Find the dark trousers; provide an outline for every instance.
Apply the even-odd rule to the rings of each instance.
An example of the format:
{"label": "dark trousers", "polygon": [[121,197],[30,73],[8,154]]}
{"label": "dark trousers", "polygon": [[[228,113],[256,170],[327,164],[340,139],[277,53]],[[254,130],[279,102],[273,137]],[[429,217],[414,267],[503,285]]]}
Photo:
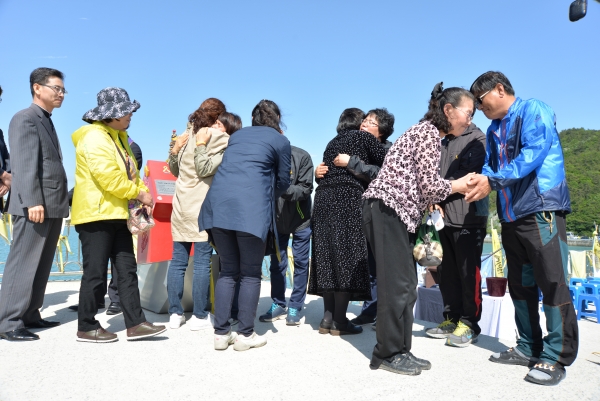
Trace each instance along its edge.
{"label": "dark trousers", "polygon": [[481,257],[485,228],[458,228],[448,226],[439,231],[440,239],[443,250],[443,262],[437,269],[440,289],[444,304],[444,318],[452,321],[456,324],[461,321],[468,326],[478,335],[481,331],[478,323],[481,319],[482,307],[481,273],[480,275]]}
{"label": "dark trousers", "polygon": [[292,233],[292,249],[294,260],[294,266],[293,289],[288,306],[285,299],[286,279],[286,272],[288,268],[288,255],[287,251],[290,234],[278,234],[278,240],[281,262],[278,261],[276,255],[271,255],[270,274],[271,272],[271,295],[273,302],[283,307],[287,306],[300,310],[302,309],[306,296],[308,272],[310,241],[312,231],[310,227]]}
{"label": "dark trousers", "polygon": [[363,301],[363,306],[361,311],[361,315],[373,316],[377,316],[377,280],[376,265],[373,253],[369,245],[368,246],[368,258],[369,276],[371,291],[371,301]]}
{"label": "dark trousers", "polygon": [[417,275],[415,262],[412,253],[415,239],[415,235],[407,231],[406,226],[397,215],[393,209],[387,206],[380,199],[368,199],[363,203],[362,214],[364,232],[375,258],[378,283],[377,290],[378,304],[376,334],[377,343],[374,348],[371,360],[371,367],[376,370],[383,360],[391,360],[395,355],[410,352],[412,343],[413,308],[417,298]]}
{"label": "dark trousers", "polygon": [[260,238],[248,233],[218,228],[212,228],[212,236],[219,255],[221,269],[215,290],[215,321],[214,326],[215,334],[222,335],[230,332],[230,325],[229,320],[235,293],[236,282],[239,281],[240,288],[239,292],[238,333],[249,336],[254,332],[254,322],[260,294],[261,276],[261,271],[266,245]]}
{"label": "dark trousers", "polygon": [[107,290],[109,297],[111,303],[120,303],[120,297],[119,297],[117,284],[118,280],[118,273],[115,267],[114,258],[112,257],[110,258],[111,272],[111,279],[108,285]]}
{"label": "dark trousers", "polygon": [[125,220],[113,220],[111,221],[99,221],[77,225],[76,228],[82,245],[83,267],[83,272],[79,297],[78,320],[78,331],[90,331],[99,328],[101,324],[95,319],[98,299],[102,299],[106,289],[106,282],[105,277],[109,258],[114,257],[115,263],[114,268],[118,273],[117,284],[126,327],[129,328],[147,321],[141,307],[137,273],[137,265],[133,251],[132,235],[128,229]]}
{"label": "dark trousers", "polygon": [[26,217],[13,215],[13,241],[6,262],[0,294],[0,332],[6,332],[15,330],[40,320],[41,316],[39,310],[43,305],[45,291],[57,246],[63,219],[59,218],[45,218],[44,223],[34,223]]}
{"label": "dark trousers", "polygon": [[[515,318],[520,337],[517,343],[517,348],[526,355],[538,357],[543,361],[553,364],[557,362],[564,366],[570,366],[576,358],[578,349],[578,329],[575,312],[566,279],[567,275],[568,251],[565,216],[564,212],[539,212],[508,223],[502,223],[502,242],[507,258],[509,292],[515,307]],[[543,305],[548,336],[542,337],[542,330],[539,323],[539,298],[538,287],[543,295]]]}

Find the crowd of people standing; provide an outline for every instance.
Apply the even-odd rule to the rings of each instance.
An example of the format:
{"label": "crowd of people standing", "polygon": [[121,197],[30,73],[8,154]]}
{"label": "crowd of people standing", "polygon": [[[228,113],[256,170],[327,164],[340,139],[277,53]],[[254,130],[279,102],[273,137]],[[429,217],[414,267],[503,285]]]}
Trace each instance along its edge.
{"label": "crowd of people standing", "polygon": [[[242,127],[242,120],[215,97],[206,99],[188,118],[186,131],[173,142],[167,163],[176,180],[171,221],[173,249],[167,282],[171,330],[187,324],[191,330],[214,329],[214,349],[243,351],[266,345],[267,339],[254,331],[260,291],[262,260],[271,254],[271,306],[258,320],[266,323],[285,318],[288,326],[300,325],[306,293],[323,297],[323,315],[317,332],[334,336],[361,334],[363,325],[373,323],[377,338],[369,367],[412,376],[431,369],[432,363],[411,353],[414,304],[417,298],[417,272],[412,249],[425,212],[440,211],[445,222],[440,234],[445,256],[439,270],[445,322],[426,331],[427,336],[445,339],[448,346],[465,347],[477,341],[482,308],[480,265],[487,218],[487,194],[498,190],[498,208],[508,265],[508,280],[520,337],[515,347],[489,356],[492,362],[530,367],[525,380],[544,385],[558,385],[577,356],[578,340],[577,322],[565,279],[566,214],[571,211],[561,146],[552,109],[536,99],[518,99],[507,76],[490,70],[476,79],[469,90],[435,84],[424,116],[393,143],[386,141],[394,131],[394,117],[385,107],[367,111],[348,107],[340,116],[337,129],[316,169],[307,151],[290,145],[277,103],[262,99],[251,112],[251,126]],[[166,326],[148,322],[141,307],[132,234],[127,225],[131,204],[136,201],[150,214],[154,200],[142,179],[127,130],[139,105],[123,88],[109,87],[98,92],[97,105],[82,116],[86,124],[71,134],[77,157],[71,215],[82,244],[83,272],[79,296],[77,342],[117,342],[119,336],[104,329],[95,318],[106,290],[106,269],[112,259],[128,340],[138,340],[164,333]],[[9,128],[10,162],[0,130],[0,196],[10,191],[5,211],[14,217],[14,241],[8,257],[0,293],[0,339],[12,341],[39,340],[39,336],[28,329],[54,327],[61,323],[44,320],[39,314],[62,221],[69,213],[67,181],[60,144],[51,118],[53,111],[61,106],[66,92],[62,72],[40,67],[30,74],[32,105],[14,115]],[[193,314],[187,323],[182,305],[184,274],[194,247]],[[213,247],[219,255],[219,273],[215,289],[214,316],[210,313],[209,288]],[[294,260],[294,284],[289,303],[284,296],[290,235]],[[543,293],[548,335],[544,338],[539,323],[538,288]],[[486,135],[471,122],[477,109],[492,121]],[[360,315],[350,321],[346,315],[350,301],[365,301]],[[318,185],[312,203],[313,175]]]}

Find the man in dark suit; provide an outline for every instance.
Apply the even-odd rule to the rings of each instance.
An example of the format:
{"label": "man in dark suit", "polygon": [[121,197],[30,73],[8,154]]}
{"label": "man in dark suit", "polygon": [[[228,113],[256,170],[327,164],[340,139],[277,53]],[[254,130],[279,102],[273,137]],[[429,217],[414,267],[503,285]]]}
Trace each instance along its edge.
{"label": "man in dark suit", "polygon": [[59,71],[47,68],[38,68],[31,73],[29,82],[34,103],[28,108],[18,112],[11,120],[8,133],[11,155],[12,184],[7,204],[7,212],[13,215],[13,242],[6,263],[0,295],[0,338],[12,341],[36,340],[40,337],[26,329],[55,327],[61,323],[42,320],[39,310],[43,304],[44,294],[61,229],[62,219],[68,216],[67,179],[63,165],[61,149],[51,117],[52,110],[61,107],[66,93],[63,82],[63,74]]}
{"label": "man in dark suit", "polygon": [[[0,128],[0,213],[4,213],[4,200],[3,198],[10,189],[11,183],[10,165],[8,148],[7,148],[2,130]],[[0,87],[0,96],[1,96],[3,92],[2,87]],[[0,97],[0,103],[3,99]]]}

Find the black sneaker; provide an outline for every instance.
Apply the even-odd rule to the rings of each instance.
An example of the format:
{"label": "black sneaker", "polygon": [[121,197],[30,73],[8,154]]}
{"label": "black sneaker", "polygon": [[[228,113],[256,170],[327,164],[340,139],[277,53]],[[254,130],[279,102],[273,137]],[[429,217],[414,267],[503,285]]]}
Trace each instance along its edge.
{"label": "black sneaker", "polygon": [[561,365],[557,364],[552,365],[545,362],[540,362],[535,365],[525,377],[525,380],[529,382],[538,384],[551,386],[556,385],[566,377],[566,371]]}
{"label": "black sneaker", "polygon": [[423,369],[407,354],[398,354],[390,361],[384,360],[381,364],[378,369],[386,370],[393,373],[407,375],[419,375]]}
{"label": "black sneaker", "polygon": [[539,359],[534,357],[528,357],[524,355],[519,352],[513,346],[506,351],[499,353],[495,353],[490,356],[489,360],[493,362],[504,364],[513,365],[518,365],[532,367],[537,363]]}
{"label": "black sneaker", "polygon": [[406,354],[408,355],[408,359],[421,368],[421,370],[430,370],[432,365],[429,361],[419,358],[415,357],[410,351]]}
{"label": "black sneaker", "polygon": [[361,326],[364,325],[374,323],[377,317],[361,314],[350,321],[352,324]]}

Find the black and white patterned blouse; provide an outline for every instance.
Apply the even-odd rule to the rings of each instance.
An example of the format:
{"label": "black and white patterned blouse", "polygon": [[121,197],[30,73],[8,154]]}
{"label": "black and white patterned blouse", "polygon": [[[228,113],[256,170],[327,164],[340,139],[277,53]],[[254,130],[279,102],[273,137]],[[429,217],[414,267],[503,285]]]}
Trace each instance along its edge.
{"label": "black and white patterned blouse", "polygon": [[423,121],[413,126],[397,139],[388,152],[383,165],[376,179],[372,181],[363,195],[364,199],[380,199],[388,206],[394,209],[406,226],[409,232],[415,233],[422,220],[423,214],[428,205],[437,203],[443,200],[451,194],[451,182],[439,176],[439,167],[441,151],[441,144],[439,131],[430,121]]}

